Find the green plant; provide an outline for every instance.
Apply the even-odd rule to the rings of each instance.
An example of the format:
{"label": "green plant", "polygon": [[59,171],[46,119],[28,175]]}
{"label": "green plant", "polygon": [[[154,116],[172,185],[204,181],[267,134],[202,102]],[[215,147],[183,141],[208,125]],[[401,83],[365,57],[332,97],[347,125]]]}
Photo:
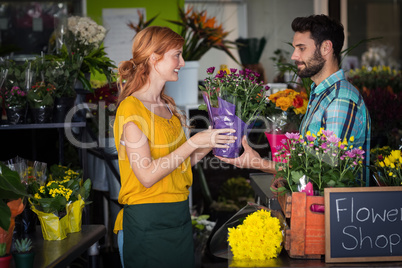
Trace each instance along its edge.
{"label": "green plant", "polygon": [[179,14],[180,20],[176,21],[172,20],[167,21],[182,27],[180,33],[180,34],[185,40],[183,47],[183,57],[185,61],[195,61],[200,60],[201,57],[212,48],[224,51],[227,55],[237,63],[238,62],[229,49],[233,47],[229,45],[235,45],[235,42],[227,40],[226,38],[229,33],[223,30],[222,25],[216,25],[216,17],[208,17],[206,10],[200,11],[201,12],[194,11],[193,7],[189,7],[186,12],[185,10],[179,7]]}
{"label": "green plant", "polygon": [[54,103],[55,86],[52,84],[41,81],[32,86],[32,88],[28,91],[27,95],[27,99],[30,107],[33,108],[37,108],[46,106],[47,107],[52,107]]}
{"label": "green plant", "polygon": [[[255,119],[255,116],[259,115],[265,108],[265,91],[269,89],[269,87],[263,85],[263,82],[256,82],[257,78],[260,75],[248,69],[240,70],[237,74],[237,69],[230,69],[230,73],[228,74],[224,71],[220,70],[215,77],[212,76],[215,70],[215,67],[211,67],[207,69],[208,78],[204,79],[205,87],[200,85],[200,89],[205,92],[209,98],[212,107],[219,107],[219,98],[237,106],[235,115],[245,122]],[[207,111],[207,106],[203,103],[198,109]]]}
{"label": "green plant", "polygon": [[0,161],[0,228],[7,230],[9,229],[11,218],[11,211],[7,203],[9,201],[18,199],[28,195],[27,194],[25,186],[22,183],[18,172],[13,171]]}
{"label": "green plant", "polygon": [[55,86],[54,96],[58,98],[63,97],[76,97],[76,92],[74,86],[78,76],[81,66],[83,59],[83,57],[77,54],[73,54],[64,58],[58,58],[51,55],[47,55],[44,57],[39,57],[35,60],[34,67],[35,72],[38,78],[42,81],[47,81]]}
{"label": "green plant", "polygon": [[30,252],[33,247],[32,242],[33,241],[29,238],[22,238],[20,239],[16,239],[14,246],[15,250],[19,253],[21,254]]}

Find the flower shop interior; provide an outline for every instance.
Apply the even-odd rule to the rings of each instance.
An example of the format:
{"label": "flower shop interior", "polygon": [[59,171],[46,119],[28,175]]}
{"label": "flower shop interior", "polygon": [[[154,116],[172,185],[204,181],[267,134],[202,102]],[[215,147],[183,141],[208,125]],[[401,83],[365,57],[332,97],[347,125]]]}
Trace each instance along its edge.
{"label": "flower shop interior", "polygon": [[[1,0],[0,5],[0,137],[2,141],[0,153],[0,267],[122,267],[118,249],[117,236],[113,231],[115,219],[122,206],[118,201],[120,177],[113,127],[118,91],[116,68],[120,62],[131,58],[132,40],[137,32],[151,25],[167,26],[183,36],[189,33],[198,37],[188,42],[203,42],[204,51],[184,50],[183,55],[186,65],[179,73],[179,82],[166,82],[165,93],[172,97],[192,128],[184,130],[188,137],[208,128],[211,122],[202,94],[206,89],[207,71],[212,66],[229,74],[246,69],[258,74],[255,79],[266,91],[261,107],[249,109],[256,117],[247,133],[248,143],[264,158],[275,159],[276,146],[270,135],[297,132],[308,104],[311,79],[299,79],[291,57],[293,52],[291,23],[294,18],[316,14],[327,14],[343,23],[345,34],[341,66],[347,78],[362,95],[371,116],[371,142],[370,163],[365,168],[370,172],[369,181],[351,186],[345,183],[346,178],[357,174],[348,171],[349,163],[339,174],[325,159],[314,173],[334,177],[319,190],[318,196],[308,196],[294,188],[293,194],[279,194],[284,188],[274,175],[253,169],[239,168],[221,161],[211,152],[193,168],[193,184],[190,189],[189,200],[193,226],[195,267],[285,267],[402,266],[402,232],[394,224],[401,224],[402,166],[402,0],[139,0],[135,1],[77,0]],[[263,248],[261,240],[268,241],[267,249],[239,259],[237,240],[244,240],[242,253],[250,248]],[[333,216],[348,210],[340,200],[352,200],[350,206],[357,208],[349,223]],[[32,255],[30,266],[20,266],[17,256],[21,252]],[[344,240],[335,240],[337,228],[343,229]],[[338,166],[357,155],[347,154],[348,159],[340,158]],[[245,238],[239,239],[240,226],[244,226]],[[353,139],[340,146],[352,149]],[[280,96],[288,100],[288,104],[278,105]],[[368,199],[377,200],[373,207],[364,203]],[[320,132],[315,135],[330,138],[330,134]],[[265,226],[255,235],[256,226]],[[358,201],[361,195],[366,199],[361,205]],[[7,256],[9,266],[1,266]],[[376,216],[371,215],[376,209],[382,212]],[[263,234],[277,228],[278,233]],[[353,220],[367,224],[359,227]],[[290,167],[279,161],[278,167]],[[376,229],[392,230],[376,233]],[[239,144],[238,155],[244,151]],[[286,178],[291,173],[281,172]],[[354,229],[360,228],[360,237]]]}

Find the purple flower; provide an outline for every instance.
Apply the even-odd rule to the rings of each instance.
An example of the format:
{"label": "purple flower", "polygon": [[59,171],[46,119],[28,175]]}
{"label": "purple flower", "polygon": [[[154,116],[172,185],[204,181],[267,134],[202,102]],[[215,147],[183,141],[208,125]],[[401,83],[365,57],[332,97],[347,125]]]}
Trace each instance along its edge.
{"label": "purple flower", "polygon": [[322,133],[326,136],[328,137],[333,135],[335,133],[333,131],[327,130],[323,130]]}
{"label": "purple flower", "polygon": [[207,70],[207,74],[213,74],[215,70],[215,67],[209,67]]}
{"label": "purple flower", "polygon": [[288,139],[292,139],[297,140],[299,138],[300,134],[298,133],[292,133],[286,132],[285,135]]}
{"label": "purple flower", "polygon": [[220,70],[216,76],[214,77],[217,78],[222,78],[226,75],[226,71]]}
{"label": "purple flower", "polygon": [[307,141],[311,142],[315,141],[316,138],[312,136],[308,136],[307,134],[306,139],[307,137]]}
{"label": "purple flower", "polygon": [[270,89],[270,87],[268,86],[266,86],[264,87],[266,91]]}
{"label": "purple flower", "polygon": [[350,158],[354,158],[356,155],[352,150],[350,151],[346,151],[345,154]]}
{"label": "purple flower", "polygon": [[275,150],[279,151],[283,149],[284,147],[281,145],[277,145],[276,147],[275,145]]}
{"label": "purple flower", "polygon": [[230,72],[233,74],[237,72],[237,69],[233,68],[230,68]]}
{"label": "purple flower", "polygon": [[333,144],[337,144],[340,140],[341,142],[341,139],[336,137],[335,135],[330,136],[332,135],[330,135],[327,140]]}

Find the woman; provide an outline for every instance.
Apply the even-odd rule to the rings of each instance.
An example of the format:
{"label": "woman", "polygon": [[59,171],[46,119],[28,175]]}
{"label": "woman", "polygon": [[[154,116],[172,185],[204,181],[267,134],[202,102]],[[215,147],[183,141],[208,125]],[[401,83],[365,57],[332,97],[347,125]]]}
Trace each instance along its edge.
{"label": "woman", "polygon": [[140,31],[134,38],[132,49],[132,59],[122,62],[119,67],[120,85],[121,90],[118,100],[118,107],[114,127],[115,143],[118,150],[121,185],[118,201],[125,207],[117,216],[114,232],[118,232],[119,245],[123,266],[128,267],[193,267],[194,262],[191,218],[189,213],[188,190],[192,183],[192,173],[191,168],[213,148],[227,148],[229,143],[233,143],[236,137],[222,134],[234,133],[231,129],[214,130],[210,129],[197,133],[187,141],[182,126],[185,126],[185,118],[176,110],[174,99],[164,94],[164,86],[166,81],[177,81],[179,69],[185,65],[182,55],[183,38],[169,28],[153,26]]}

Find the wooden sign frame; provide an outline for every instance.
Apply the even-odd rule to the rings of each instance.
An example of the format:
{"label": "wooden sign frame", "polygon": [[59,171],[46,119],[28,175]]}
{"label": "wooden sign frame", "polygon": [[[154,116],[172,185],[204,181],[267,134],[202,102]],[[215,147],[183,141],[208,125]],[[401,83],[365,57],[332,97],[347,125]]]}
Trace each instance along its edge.
{"label": "wooden sign frame", "polygon": [[[325,262],[331,263],[352,262],[371,262],[394,261],[402,261],[402,254],[397,256],[380,256],[368,257],[364,256],[348,257],[331,257],[331,222],[330,218],[331,214],[330,205],[330,197],[331,193],[351,193],[374,192],[401,192],[402,196],[402,186],[390,186],[388,187],[362,187],[340,188],[324,188],[325,208]],[[399,204],[394,204],[397,206],[402,207],[402,202]]]}

